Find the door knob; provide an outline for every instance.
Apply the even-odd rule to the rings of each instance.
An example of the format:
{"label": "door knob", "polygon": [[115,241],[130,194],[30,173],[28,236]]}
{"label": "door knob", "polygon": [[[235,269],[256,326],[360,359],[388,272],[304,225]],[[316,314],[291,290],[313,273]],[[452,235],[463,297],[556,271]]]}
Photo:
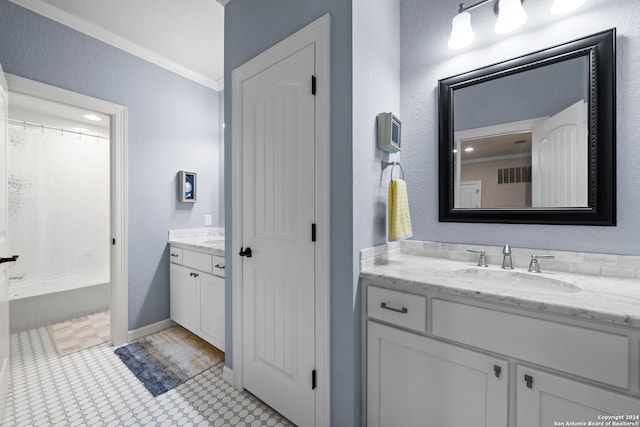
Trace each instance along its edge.
{"label": "door knob", "polygon": [[3,263],[10,262],[14,262],[18,260],[19,255],[13,255],[12,257],[2,258],[0,258],[0,264]]}
{"label": "door knob", "polygon": [[239,254],[239,255],[244,257],[245,256],[249,258],[252,257],[252,252],[250,247],[247,247],[245,250],[242,246],[240,251]]}

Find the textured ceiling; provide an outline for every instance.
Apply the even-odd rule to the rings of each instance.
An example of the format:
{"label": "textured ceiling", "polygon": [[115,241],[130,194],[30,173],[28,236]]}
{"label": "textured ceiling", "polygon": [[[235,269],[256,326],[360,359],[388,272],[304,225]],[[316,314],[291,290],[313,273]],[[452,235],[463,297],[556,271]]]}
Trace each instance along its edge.
{"label": "textured ceiling", "polygon": [[11,1],[85,33],[206,85],[221,90],[223,67],[224,7],[215,0],[22,0]]}

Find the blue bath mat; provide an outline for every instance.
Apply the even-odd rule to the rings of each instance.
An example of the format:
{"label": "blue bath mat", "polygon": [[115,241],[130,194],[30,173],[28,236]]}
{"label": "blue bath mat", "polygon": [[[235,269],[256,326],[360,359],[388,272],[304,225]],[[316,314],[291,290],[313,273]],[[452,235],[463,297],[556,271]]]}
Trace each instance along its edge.
{"label": "blue bath mat", "polygon": [[133,343],[116,349],[115,352],[121,360],[144,385],[154,397],[170,390],[192,377],[224,360],[224,353],[181,327],[177,326],[161,332],[151,335]]}

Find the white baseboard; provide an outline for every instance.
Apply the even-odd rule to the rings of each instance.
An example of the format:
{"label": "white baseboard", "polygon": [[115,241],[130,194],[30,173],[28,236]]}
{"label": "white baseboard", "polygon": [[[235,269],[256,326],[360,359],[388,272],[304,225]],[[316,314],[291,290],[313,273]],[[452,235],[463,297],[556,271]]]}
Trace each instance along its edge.
{"label": "white baseboard", "polygon": [[128,332],[128,342],[132,342],[150,335],[164,330],[177,325],[173,320],[169,319],[165,319],[165,320],[148,325],[138,329],[133,330]]}
{"label": "white baseboard", "polygon": [[233,385],[233,373],[232,369],[225,365],[223,368],[223,380],[227,383]]}

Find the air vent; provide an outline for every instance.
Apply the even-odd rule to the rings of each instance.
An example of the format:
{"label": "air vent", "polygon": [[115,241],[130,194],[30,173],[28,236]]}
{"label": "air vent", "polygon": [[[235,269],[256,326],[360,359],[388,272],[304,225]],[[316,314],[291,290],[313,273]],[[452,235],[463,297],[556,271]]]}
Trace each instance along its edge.
{"label": "air vent", "polygon": [[498,184],[502,184],[521,183],[531,182],[531,166],[525,166],[521,167],[507,168],[502,168],[497,170],[497,176]]}

